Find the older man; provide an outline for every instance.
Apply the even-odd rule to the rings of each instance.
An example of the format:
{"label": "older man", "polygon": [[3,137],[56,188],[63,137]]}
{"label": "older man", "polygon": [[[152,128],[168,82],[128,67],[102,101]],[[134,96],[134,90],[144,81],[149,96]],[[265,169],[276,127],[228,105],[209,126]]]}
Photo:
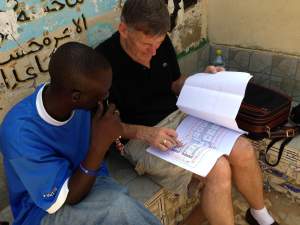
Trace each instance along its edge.
{"label": "older man", "polygon": [[[124,137],[132,140],[125,145],[125,155],[136,167],[137,172],[141,174],[146,173],[151,175],[153,179],[168,189],[178,193],[186,193],[192,177],[191,173],[148,154],[145,149],[150,145],[164,151],[179,145],[175,129],[185,115],[177,110],[176,101],[186,77],[181,74],[177,61],[175,52],[167,33],[170,27],[170,23],[168,11],[163,1],[159,0],[127,0],[124,5],[118,30],[112,37],[99,45],[96,50],[103,53],[109,60],[112,66],[113,78],[110,98],[117,106],[120,111],[121,118],[124,123]],[[201,207],[211,225],[232,225],[234,221],[231,193],[232,179],[251,207],[247,214],[248,223],[263,225],[276,224],[264,206],[262,177],[252,145],[246,138],[240,137],[235,144],[229,156],[220,158],[205,179],[205,185],[202,196],[201,206],[194,210],[187,220],[187,224],[199,224],[198,217]],[[210,66],[205,71],[214,73],[223,69]]]}

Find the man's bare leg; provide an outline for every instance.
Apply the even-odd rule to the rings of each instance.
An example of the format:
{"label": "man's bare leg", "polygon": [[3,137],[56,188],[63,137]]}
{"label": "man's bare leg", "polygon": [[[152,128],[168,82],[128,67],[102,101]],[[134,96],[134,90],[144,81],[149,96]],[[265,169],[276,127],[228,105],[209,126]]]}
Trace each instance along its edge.
{"label": "man's bare leg", "polygon": [[[180,224],[199,225],[204,222],[203,217],[203,212],[210,225],[233,225],[234,223],[233,209],[232,205],[231,192],[231,170],[230,165],[228,161],[225,157],[220,157],[210,172],[205,179],[205,185],[201,193],[201,197],[200,204],[196,207],[185,221]],[[204,179],[200,177],[200,181]]]}
{"label": "man's bare leg", "polygon": [[236,186],[239,191],[245,198],[253,209],[261,209],[264,207],[263,190],[263,185],[262,174],[258,163],[255,154],[252,144],[245,137],[239,138],[234,146],[232,151],[229,157],[230,164],[231,164],[233,180]]}
{"label": "man's bare leg", "polygon": [[231,170],[230,165],[228,161],[225,157],[221,157],[214,166],[206,178],[206,183],[204,189],[202,193],[202,199],[201,203],[202,205],[202,209],[210,224],[211,225],[234,225],[234,219],[232,202],[231,189]]}

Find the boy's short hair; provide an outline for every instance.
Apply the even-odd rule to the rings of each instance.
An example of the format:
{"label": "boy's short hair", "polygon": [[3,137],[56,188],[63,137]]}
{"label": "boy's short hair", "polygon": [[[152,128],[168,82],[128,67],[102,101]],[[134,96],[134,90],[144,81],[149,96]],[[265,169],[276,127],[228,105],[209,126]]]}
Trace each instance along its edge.
{"label": "boy's short hair", "polygon": [[75,83],[83,78],[83,79],[90,78],[98,71],[103,71],[111,69],[109,62],[99,53],[92,48],[88,46],[78,42],[69,42],[60,46],[51,57],[49,64],[49,72],[51,80],[51,85],[57,88],[63,88],[68,86],[68,84]]}

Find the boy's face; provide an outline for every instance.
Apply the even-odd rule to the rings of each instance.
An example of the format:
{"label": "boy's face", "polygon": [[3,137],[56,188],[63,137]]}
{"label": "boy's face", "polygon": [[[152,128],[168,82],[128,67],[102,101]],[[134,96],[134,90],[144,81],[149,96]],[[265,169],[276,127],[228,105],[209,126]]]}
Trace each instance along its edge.
{"label": "boy's face", "polygon": [[109,70],[101,71],[93,76],[92,75],[93,78],[86,79],[81,86],[80,90],[78,90],[80,96],[76,102],[76,107],[85,109],[90,110],[95,108],[99,105],[97,104],[102,104],[103,100],[107,98],[111,84],[112,80],[112,72],[109,68]]}

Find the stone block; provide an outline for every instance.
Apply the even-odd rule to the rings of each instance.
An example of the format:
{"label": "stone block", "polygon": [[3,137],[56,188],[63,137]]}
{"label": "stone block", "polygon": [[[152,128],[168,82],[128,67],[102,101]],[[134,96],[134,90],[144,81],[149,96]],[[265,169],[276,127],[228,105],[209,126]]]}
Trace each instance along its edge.
{"label": "stone block", "polygon": [[272,76],[279,76],[284,78],[285,79],[295,79],[296,73],[297,63],[297,59],[294,57],[285,56],[281,55],[273,55],[272,60],[272,70],[271,72]]}
{"label": "stone block", "polygon": [[150,179],[146,176],[137,176],[136,178],[132,180],[126,185],[128,189],[130,195],[135,198],[142,203],[145,203],[155,195],[161,188],[162,187],[155,183]]}
{"label": "stone block", "polygon": [[251,51],[245,50],[243,49],[231,48],[229,49],[228,58],[229,56],[228,63],[228,67],[231,68],[235,68],[239,70],[237,71],[248,72],[249,70],[249,68]]}
{"label": "stone block", "polygon": [[107,158],[108,168],[111,175],[115,179],[122,185],[126,186],[129,182],[133,180],[138,176],[133,167],[129,162],[118,153],[114,150],[111,150],[110,153],[109,157]]}
{"label": "stone block", "polygon": [[6,221],[10,223],[11,224],[12,224],[13,218],[11,210],[11,209],[9,206],[7,207],[1,211],[0,212],[0,221]]}
{"label": "stone block", "polygon": [[272,54],[263,52],[254,52],[250,55],[250,59],[249,70],[251,73],[258,73],[271,74],[272,60]]}
{"label": "stone block", "polygon": [[198,61],[199,59],[198,64],[197,71],[199,72],[203,72],[205,69],[210,63],[209,64],[209,59],[210,49],[208,44],[198,50]]}
{"label": "stone block", "polygon": [[252,76],[253,74],[253,78],[252,78],[255,83],[262,85],[266,87],[269,87],[270,85],[270,76],[268,74],[258,73],[251,73]]}
{"label": "stone block", "polygon": [[272,76],[270,76],[270,80],[269,87],[271,88],[280,89],[281,87],[282,79],[283,81],[282,77]]}
{"label": "stone block", "polygon": [[295,85],[295,80],[289,79],[290,80],[286,79],[283,79],[280,85],[280,89],[289,95],[292,95]]}
{"label": "stone block", "polygon": [[179,59],[179,64],[181,71],[182,74],[187,75],[195,74],[196,73],[200,71],[198,71],[199,65],[199,55],[198,51],[200,50],[196,50],[190,53],[191,54],[186,55]]}
{"label": "stone block", "polygon": [[295,77],[296,81],[300,81],[300,59],[298,59],[297,63],[296,76]]}

